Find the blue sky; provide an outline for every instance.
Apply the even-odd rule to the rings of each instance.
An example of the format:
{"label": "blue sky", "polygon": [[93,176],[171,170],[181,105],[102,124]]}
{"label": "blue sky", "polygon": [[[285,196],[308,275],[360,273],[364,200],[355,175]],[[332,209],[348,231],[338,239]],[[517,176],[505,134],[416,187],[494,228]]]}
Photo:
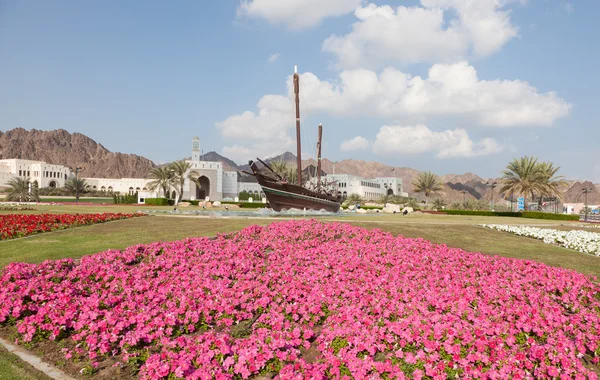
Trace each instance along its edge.
{"label": "blue sky", "polygon": [[0,1],[0,131],[18,127],[47,130],[60,128],[88,135],[111,150],[143,155],[159,163],[188,156],[192,136],[199,135],[203,151],[215,150],[239,162],[258,156],[271,156],[293,148],[293,114],[287,86],[294,65],[300,66],[302,91],[304,151],[312,156],[318,122],[324,123],[324,155],[331,159],[354,158],[445,173],[474,172],[482,176],[496,176],[512,157],[531,154],[559,164],[568,178],[600,180],[600,165],[596,158],[600,141],[597,63],[600,57],[593,38],[599,33],[595,17],[600,11],[600,2],[556,0],[481,0],[474,8],[465,0],[378,1],[371,4],[357,0],[329,0],[325,7],[315,0],[181,1],[176,2],[62,1]]}

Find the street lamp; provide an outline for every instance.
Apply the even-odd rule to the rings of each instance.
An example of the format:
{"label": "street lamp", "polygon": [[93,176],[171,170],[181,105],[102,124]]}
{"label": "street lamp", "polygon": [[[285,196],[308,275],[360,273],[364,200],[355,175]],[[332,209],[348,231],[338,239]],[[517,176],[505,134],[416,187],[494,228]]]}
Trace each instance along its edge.
{"label": "street lamp", "polygon": [[461,192],[463,195],[463,208],[466,204],[466,195],[467,191],[466,190],[462,190]]}
{"label": "street lamp", "polygon": [[497,187],[497,182],[495,181],[490,182],[486,183],[486,186],[491,188],[491,203],[492,211],[494,211],[494,188]]}
{"label": "street lamp", "polygon": [[587,223],[588,217],[588,193],[594,190],[590,188],[585,188],[581,190],[585,195],[585,217],[584,219]]}

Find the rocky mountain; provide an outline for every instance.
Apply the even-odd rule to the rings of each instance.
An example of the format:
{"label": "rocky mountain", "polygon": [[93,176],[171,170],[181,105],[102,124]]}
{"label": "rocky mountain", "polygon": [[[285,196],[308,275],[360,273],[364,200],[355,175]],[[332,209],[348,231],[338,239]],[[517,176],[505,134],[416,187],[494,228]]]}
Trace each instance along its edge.
{"label": "rocky mountain", "polygon": [[155,164],[148,159],[137,155],[111,152],[90,138],[80,133],[71,133],[61,129],[51,131],[29,130],[19,128],[0,133],[0,159],[17,158],[44,161],[53,164],[59,164],[73,168],[81,167],[80,175],[84,177],[115,178],[142,178],[146,177]]}

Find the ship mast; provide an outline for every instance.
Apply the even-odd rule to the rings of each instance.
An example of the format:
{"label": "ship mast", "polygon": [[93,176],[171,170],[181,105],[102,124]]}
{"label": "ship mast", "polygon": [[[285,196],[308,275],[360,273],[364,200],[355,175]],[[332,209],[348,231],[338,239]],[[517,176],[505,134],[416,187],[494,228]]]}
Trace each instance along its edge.
{"label": "ship mast", "polygon": [[322,131],[323,129],[322,124],[319,124],[318,128],[318,132],[317,153],[317,180],[318,188],[322,187],[321,186],[321,157],[322,137]]}
{"label": "ship mast", "polygon": [[293,81],[294,85],[295,101],[296,117],[296,128],[297,150],[297,173],[298,185],[302,186],[302,174],[301,151],[301,146],[300,123],[300,119],[299,96],[299,75],[297,71],[297,66],[295,66],[294,71]]}

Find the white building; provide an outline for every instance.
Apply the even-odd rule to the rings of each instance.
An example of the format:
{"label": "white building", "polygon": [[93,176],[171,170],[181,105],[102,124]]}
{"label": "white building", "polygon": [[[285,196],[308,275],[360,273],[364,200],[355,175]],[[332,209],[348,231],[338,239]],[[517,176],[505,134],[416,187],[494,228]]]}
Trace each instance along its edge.
{"label": "white building", "polygon": [[4,159],[0,161],[0,187],[4,187],[8,186],[8,182],[14,178],[28,178],[40,188],[47,187],[54,188],[63,187],[68,178],[73,175],[71,169],[65,166],[49,164],[42,161],[38,161],[18,159]]}
{"label": "white building", "polygon": [[402,179],[393,177],[380,177],[372,179],[367,179],[357,176],[346,174],[331,174],[324,177],[324,180],[328,183],[334,182],[339,192],[341,192],[343,197],[347,197],[351,194],[358,194],[366,200],[377,200],[384,195],[392,195],[409,196],[403,190]]}
{"label": "white building", "polygon": [[[234,198],[244,191],[251,194],[254,199],[262,199],[264,194],[260,186],[253,178],[241,177],[237,171],[224,171],[222,162],[206,161],[202,160],[199,137],[194,137],[192,141],[192,152],[191,159],[187,161],[191,166],[185,176],[183,199],[190,200],[203,200],[207,197],[211,200],[221,200],[225,198]],[[11,179],[16,177],[29,178],[41,188],[48,187],[63,187],[67,179],[74,175],[69,167],[58,165],[53,165],[40,161],[14,159],[0,160],[0,187],[6,186]],[[328,182],[334,182],[344,197],[355,193],[360,195],[367,200],[376,200],[383,195],[409,195],[403,191],[402,180],[394,177],[380,177],[372,179],[367,179],[346,174],[325,175],[324,180]],[[133,194],[138,193],[140,198],[164,196],[161,190],[149,191],[148,184],[153,179],[135,178],[84,178],[92,190],[108,193]],[[178,189],[171,188],[169,196],[175,199]],[[197,183],[189,179],[189,175],[198,179]]]}

